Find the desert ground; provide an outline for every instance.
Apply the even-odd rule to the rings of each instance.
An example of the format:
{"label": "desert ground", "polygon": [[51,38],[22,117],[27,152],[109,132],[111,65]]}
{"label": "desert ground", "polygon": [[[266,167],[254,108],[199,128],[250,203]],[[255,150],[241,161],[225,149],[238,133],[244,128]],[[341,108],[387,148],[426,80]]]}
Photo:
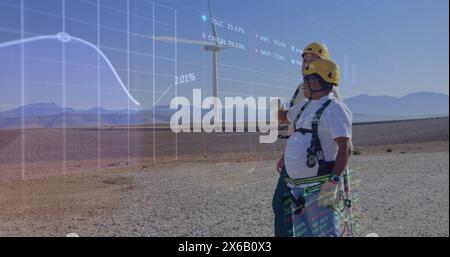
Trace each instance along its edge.
{"label": "desert ground", "polygon": [[[258,144],[258,133],[190,133],[174,135],[169,129],[142,127],[133,129],[115,128],[0,130],[0,236],[63,236],[72,232],[84,236],[273,236],[271,200],[277,179],[275,163],[284,149],[285,139],[273,144]],[[449,118],[428,119],[377,123],[355,124],[353,128],[355,152],[350,161],[350,168],[357,174],[353,194],[355,199],[354,220],[356,237],[375,232],[381,236],[449,236]]]}

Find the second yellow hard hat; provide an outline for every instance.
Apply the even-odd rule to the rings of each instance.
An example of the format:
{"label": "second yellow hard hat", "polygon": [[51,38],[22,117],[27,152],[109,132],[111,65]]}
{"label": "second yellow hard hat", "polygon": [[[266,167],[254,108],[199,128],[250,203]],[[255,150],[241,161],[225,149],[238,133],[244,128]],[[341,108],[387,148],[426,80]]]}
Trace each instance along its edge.
{"label": "second yellow hard hat", "polygon": [[302,56],[307,53],[315,55],[323,59],[330,59],[330,55],[327,47],[323,44],[316,42],[312,42],[314,43],[311,43],[304,48]]}

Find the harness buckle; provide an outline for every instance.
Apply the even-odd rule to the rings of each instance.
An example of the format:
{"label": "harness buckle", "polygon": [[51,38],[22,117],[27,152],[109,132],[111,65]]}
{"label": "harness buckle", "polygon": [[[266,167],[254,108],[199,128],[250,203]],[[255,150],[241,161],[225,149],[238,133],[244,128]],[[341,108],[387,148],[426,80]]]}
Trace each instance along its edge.
{"label": "harness buckle", "polygon": [[306,164],[308,168],[312,168],[316,165],[316,161],[317,157],[315,152],[312,148],[311,146],[310,148],[308,148],[307,152],[308,152],[307,156],[307,160]]}
{"label": "harness buckle", "polygon": [[352,207],[352,203],[350,199],[348,199],[348,198],[344,200],[344,203],[347,208],[351,208]]}
{"label": "harness buckle", "polygon": [[293,195],[290,196],[292,197],[294,204],[295,202],[296,207],[294,211],[294,214],[297,215],[301,213],[304,210],[306,201],[304,196],[300,196],[297,200]]}

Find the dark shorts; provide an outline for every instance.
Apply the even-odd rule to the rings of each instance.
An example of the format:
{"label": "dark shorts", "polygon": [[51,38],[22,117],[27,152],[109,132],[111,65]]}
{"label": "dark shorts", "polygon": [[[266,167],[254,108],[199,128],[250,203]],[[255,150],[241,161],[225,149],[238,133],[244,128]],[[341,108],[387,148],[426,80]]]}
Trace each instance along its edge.
{"label": "dark shorts", "polygon": [[274,235],[277,237],[285,237],[292,236],[292,224],[287,220],[290,218],[289,215],[286,215],[285,206],[285,202],[284,204],[285,196],[291,191],[283,179],[287,177],[287,173],[284,167],[280,173],[279,177],[273,197],[272,202],[272,206],[274,214]]}

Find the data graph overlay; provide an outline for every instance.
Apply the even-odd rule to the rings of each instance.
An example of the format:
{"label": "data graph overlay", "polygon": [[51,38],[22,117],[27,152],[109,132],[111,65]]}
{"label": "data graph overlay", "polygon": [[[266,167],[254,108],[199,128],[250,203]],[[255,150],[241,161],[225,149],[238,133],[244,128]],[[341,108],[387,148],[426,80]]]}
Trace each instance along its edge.
{"label": "data graph overlay", "polygon": [[57,40],[64,44],[67,43],[77,43],[90,48],[97,52],[97,54],[101,56],[103,62],[105,62],[119,84],[124,91],[126,95],[134,104],[139,106],[140,104],[130,93],[127,87],[118,74],[117,71],[109,59],[98,47],[91,43],[80,38],[70,36],[70,35],[64,32],[61,32],[55,35],[40,36],[25,38],[20,40],[16,40],[8,42],[1,43],[0,48],[5,48],[10,47],[19,46],[23,44],[27,44],[40,41],[52,41]]}
{"label": "data graph overlay", "polygon": [[[193,103],[193,89],[202,89],[201,99],[216,95],[222,102],[225,97],[283,97],[288,101],[301,81],[301,54],[305,45],[313,41],[321,41],[328,44],[333,57],[341,66],[344,90],[353,88],[357,81],[357,60],[342,47],[338,54],[334,54],[335,46],[342,36],[334,32],[333,27],[324,27],[313,20],[314,14],[301,8],[299,3],[287,0],[275,1],[202,0],[196,1],[160,0],[0,0],[0,128],[5,138],[0,149],[0,161],[15,166],[16,175],[23,178],[42,175],[49,170],[65,173],[74,170],[100,169],[106,167],[127,166],[137,162],[150,163],[199,157],[208,159],[211,153],[229,152],[238,153],[271,153],[280,151],[283,142],[262,147],[257,140],[258,133],[188,134],[173,134],[168,124],[175,111],[168,106],[174,97],[183,96]],[[305,33],[302,29],[315,27],[322,33]],[[54,168],[36,168],[36,164],[41,162]]]}
{"label": "data graph overlay", "polygon": [[[134,127],[154,124],[158,115],[152,110],[156,99],[162,100],[165,95],[173,97],[176,91],[172,85],[176,76],[176,44],[152,40],[156,32],[176,38],[176,9],[149,1],[55,0],[32,1],[28,0],[16,1],[0,0],[0,124],[2,131],[18,131],[1,147],[2,163],[8,163],[21,171],[10,175],[23,178],[40,176],[49,173],[65,173],[75,166],[98,169],[106,166],[129,165],[134,159],[149,155],[154,160],[155,140],[143,146],[143,134],[135,131]],[[35,164],[42,162],[53,167],[38,169]],[[87,160],[89,165],[73,164],[77,160]],[[104,132],[113,129],[121,130],[118,134]]]}

